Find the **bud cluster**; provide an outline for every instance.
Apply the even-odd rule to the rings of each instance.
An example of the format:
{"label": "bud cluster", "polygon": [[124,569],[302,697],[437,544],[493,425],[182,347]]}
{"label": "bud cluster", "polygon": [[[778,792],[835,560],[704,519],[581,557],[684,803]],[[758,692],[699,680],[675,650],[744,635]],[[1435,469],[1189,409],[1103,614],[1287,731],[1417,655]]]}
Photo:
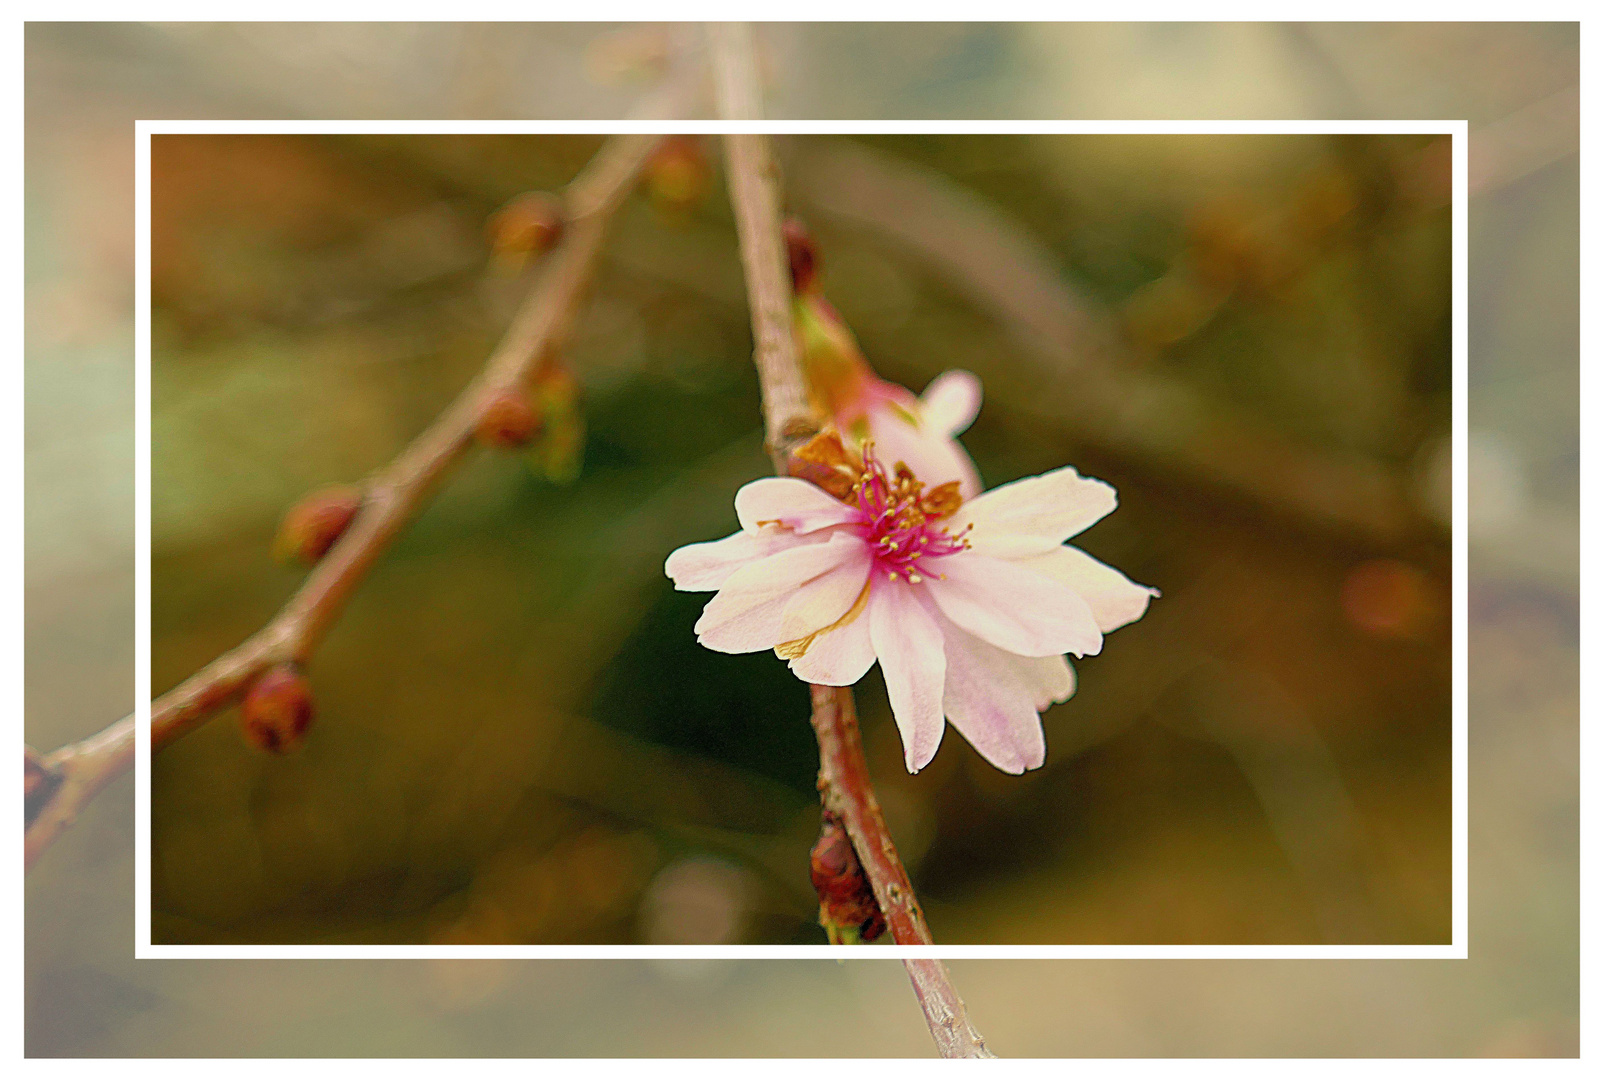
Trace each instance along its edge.
{"label": "bud cluster", "polygon": [[832,944],[854,944],[876,940],[885,931],[885,921],[844,826],[836,814],[825,810],[819,839],[812,850],[810,861],[811,879],[820,900],[819,919]]}

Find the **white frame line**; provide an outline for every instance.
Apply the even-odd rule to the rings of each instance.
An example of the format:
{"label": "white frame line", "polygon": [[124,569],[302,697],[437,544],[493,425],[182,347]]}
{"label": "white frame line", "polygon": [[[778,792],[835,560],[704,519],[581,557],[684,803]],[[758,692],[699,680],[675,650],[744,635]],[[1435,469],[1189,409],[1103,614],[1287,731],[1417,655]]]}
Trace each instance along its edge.
{"label": "white frame line", "polygon": [[[1468,590],[1467,533],[1468,363],[1467,359],[1468,121],[1369,121],[784,121],[401,121],[213,120],[140,120],[135,125],[136,208],[135,537],[136,668],[135,843],[135,957],[141,959],[405,959],[409,958],[680,959],[1464,959],[1468,958]],[[717,134],[742,131],[795,134],[1443,134],[1452,137],[1452,447],[1452,890],[1451,943],[1430,945],[936,945],[932,946],[720,945],[161,945],[151,943],[150,870],[150,496],[150,138],[158,134],[599,134],[642,132]]]}

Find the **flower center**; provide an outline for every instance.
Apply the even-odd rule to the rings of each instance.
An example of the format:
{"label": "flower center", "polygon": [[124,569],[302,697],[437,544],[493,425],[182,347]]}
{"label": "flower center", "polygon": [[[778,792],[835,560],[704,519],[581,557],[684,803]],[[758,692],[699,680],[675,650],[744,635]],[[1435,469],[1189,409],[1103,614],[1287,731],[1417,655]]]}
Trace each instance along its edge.
{"label": "flower center", "polygon": [[916,584],[937,571],[925,569],[927,561],[959,552],[971,547],[967,535],[970,525],[956,535],[939,523],[951,516],[963,502],[955,480],[925,492],[923,483],[900,461],[889,475],[866,444],[863,450],[863,471],[848,500],[856,503],[863,518],[857,526],[859,534],[870,544],[877,566],[893,580],[903,577]]}

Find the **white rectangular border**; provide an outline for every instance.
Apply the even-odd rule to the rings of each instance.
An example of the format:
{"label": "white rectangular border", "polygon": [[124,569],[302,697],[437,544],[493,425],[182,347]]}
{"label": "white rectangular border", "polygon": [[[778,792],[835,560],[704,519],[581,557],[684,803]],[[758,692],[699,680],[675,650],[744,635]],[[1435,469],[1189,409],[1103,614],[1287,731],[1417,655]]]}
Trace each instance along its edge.
{"label": "white rectangular border", "polygon": [[[949,121],[474,121],[140,120],[135,125],[136,270],[135,471],[136,556],[135,957],[141,959],[378,959],[382,958],[705,959],[1468,959],[1468,627],[1467,504],[1468,390],[1467,359],[1468,121],[1427,121]],[[151,942],[150,875],[150,523],[150,137],[161,134],[610,134],[625,132],[830,134],[1444,134],[1452,137],[1452,490],[1452,943],[1441,945],[938,945],[928,946],[726,945],[159,945]]]}

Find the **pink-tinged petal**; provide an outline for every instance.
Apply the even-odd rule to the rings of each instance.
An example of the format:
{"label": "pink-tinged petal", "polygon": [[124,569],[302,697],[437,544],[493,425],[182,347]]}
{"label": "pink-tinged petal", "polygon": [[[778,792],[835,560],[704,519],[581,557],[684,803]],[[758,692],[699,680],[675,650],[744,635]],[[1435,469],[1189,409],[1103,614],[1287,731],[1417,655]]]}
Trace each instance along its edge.
{"label": "pink-tinged petal", "polygon": [[945,642],[946,676],[944,703],[945,717],[985,758],[1001,770],[1015,775],[1041,766],[1045,758],[1045,741],[1040,718],[1035,673],[1022,665],[1043,661],[1027,660],[997,648],[948,623],[942,627]]}
{"label": "pink-tinged petal", "polygon": [[950,481],[958,481],[960,494],[966,499],[975,498],[981,491],[979,476],[972,461],[957,441],[927,426],[922,429],[908,422],[897,409],[871,411],[868,415],[869,435],[875,456],[891,472],[899,461],[907,465],[928,490]]}
{"label": "pink-tinged petal", "polygon": [[925,563],[925,587],[943,614],[965,630],[1007,652],[1029,657],[1045,657],[1070,653],[1080,656],[1098,653],[1103,639],[1089,605],[1071,588],[1013,562],[965,552]]}
{"label": "pink-tinged petal", "polygon": [[934,432],[950,437],[960,434],[970,426],[978,413],[982,398],[981,381],[969,371],[953,370],[940,375],[927,386],[921,398],[925,423]]}
{"label": "pink-tinged petal", "polygon": [[961,506],[950,521],[954,533],[973,524],[969,538],[974,552],[999,558],[1020,558],[1048,552],[1114,510],[1118,502],[1114,488],[1103,481],[1081,477],[1073,467],[1065,467],[1040,476],[1025,478],[985,492]]}
{"label": "pink-tinged petal", "polygon": [[743,530],[755,533],[777,521],[782,528],[801,534],[856,520],[857,511],[806,480],[784,477],[759,479],[744,485],[735,496],[735,509]]}
{"label": "pink-tinged petal", "polygon": [[915,586],[877,579],[871,593],[868,612],[872,644],[883,673],[893,714],[904,746],[906,766],[911,774],[919,771],[934,757],[944,730],[942,703],[945,674],[944,643],[936,617],[922,605]]}
{"label": "pink-tinged petal", "polygon": [[1158,590],[1132,582],[1121,572],[1074,547],[1062,546],[1044,554],[1019,560],[1019,564],[1072,588],[1087,601],[1101,631],[1105,634],[1139,619],[1144,615],[1152,598],[1160,595]]}
{"label": "pink-tinged petal", "polygon": [[800,588],[823,576],[863,551],[863,542],[855,536],[837,534],[824,543],[798,545],[742,567],[729,576],[716,596],[706,606],[694,629],[703,645],[718,652],[739,653],[770,649],[784,640],[782,621],[785,608]]}
{"label": "pink-tinged petal", "polygon": [[829,626],[844,617],[863,594],[873,562],[868,545],[857,538],[855,552],[845,557],[839,565],[800,588],[787,602],[783,611],[781,625],[782,640],[787,642],[804,638]]}
{"label": "pink-tinged petal", "polygon": [[1033,692],[1035,705],[1038,711],[1043,711],[1055,704],[1068,700],[1075,693],[1076,683],[1074,671],[1065,656],[1039,658],[1014,657],[1013,662]]}
{"label": "pink-tinged petal", "polygon": [[790,661],[789,668],[799,678],[814,685],[849,686],[861,679],[873,665],[876,658],[870,631],[870,619],[866,611],[856,618],[817,637],[805,654]]}
{"label": "pink-tinged petal", "polygon": [[738,532],[720,540],[684,546],[673,552],[665,563],[665,571],[679,591],[709,591],[719,589],[732,574],[743,566],[792,547],[827,540],[830,534],[818,532],[800,536],[778,529],[767,529],[759,533]]}

